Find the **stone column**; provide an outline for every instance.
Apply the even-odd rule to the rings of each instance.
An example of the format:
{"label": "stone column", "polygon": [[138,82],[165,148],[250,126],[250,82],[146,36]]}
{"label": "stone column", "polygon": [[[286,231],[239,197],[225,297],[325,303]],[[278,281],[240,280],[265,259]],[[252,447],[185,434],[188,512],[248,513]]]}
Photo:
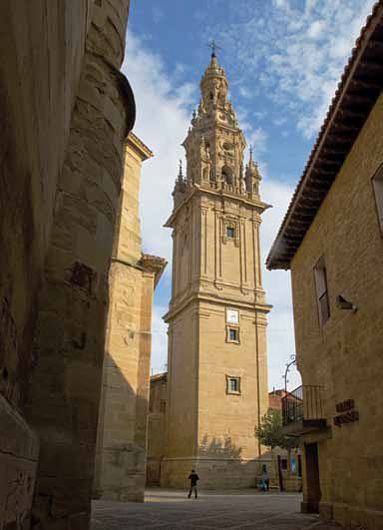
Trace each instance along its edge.
{"label": "stone column", "polygon": [[108,271],[112,250],[115,220],[121,186],[123,142],[134,121],[134,100],[128,83],[118,69],[123,61],[125,32],[130,0],[97,0],[93,8],[81,78],[71,122],[71,128],[64,163],[57,188],[54,220],[45,265],[44,277],[38,301],[38,314],[34,345],[34,367],[27,411],[29,421],[39,434],[41,448],[33,511],[33,529],[45,530],[85,530],[89,527],[91,490],[93,478],[97,421],[104,347],[106,313],[108,302]]}

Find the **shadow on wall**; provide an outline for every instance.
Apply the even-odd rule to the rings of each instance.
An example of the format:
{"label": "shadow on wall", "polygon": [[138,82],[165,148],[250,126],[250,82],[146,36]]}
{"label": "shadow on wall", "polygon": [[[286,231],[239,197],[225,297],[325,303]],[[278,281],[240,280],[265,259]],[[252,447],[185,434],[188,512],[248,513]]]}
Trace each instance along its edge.
{"label": "shadow on wall", "polygon": [[[148,402],[146,389],[149,379],[149,374],[144,373],[140,374],[140,360],[137,361],[138,368],[137,389],[132,386],[111,354],[107,352],[104,359],[102,393],[100,404],[95,467],[95,476],[93,492],[93,498],[121,501],[143,501],[146,476],[146,431],[148,408]],[[129,343],[141,340],[139,334],[128,331],[123,341],[129,349]],[[122,352],[117,356],[121,363],[127,362],[127,355]],[[135,371],[137,373],[137,365]]]}
{"label": "shadow on wall", "polygon": [[222,439],[218,439],[214,437],[209,443],[208,439],[208,435],[205,435],[200,445],[199,450],[199,454],[202,456],[217,457],[226,458],[241,459],[242,448],[235,445],[232,440],[231,436],[226,436]]}

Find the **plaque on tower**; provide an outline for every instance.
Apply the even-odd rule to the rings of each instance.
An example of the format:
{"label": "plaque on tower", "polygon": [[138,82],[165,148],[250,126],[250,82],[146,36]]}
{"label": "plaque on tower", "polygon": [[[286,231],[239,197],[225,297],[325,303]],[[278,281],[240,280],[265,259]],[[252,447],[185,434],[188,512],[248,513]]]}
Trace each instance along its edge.
{"label": "plaque on tower", "polygon": [[226,315],[226,319],[228,324],[239,324],[239,314],[238,310],[232,309],[227,309]]}

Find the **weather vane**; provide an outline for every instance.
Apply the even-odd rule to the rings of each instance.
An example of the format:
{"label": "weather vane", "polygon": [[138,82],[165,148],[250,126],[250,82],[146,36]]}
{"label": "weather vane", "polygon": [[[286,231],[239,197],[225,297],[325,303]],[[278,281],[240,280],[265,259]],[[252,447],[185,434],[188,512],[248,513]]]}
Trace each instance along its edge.
{"label": "weather vane", "polygon": [[219,46],[218,46],[214,39],[208,45],[209,49],[210,47],[212,51],[212,57],[216,57],[216,50],[219,49],[223,49]]}

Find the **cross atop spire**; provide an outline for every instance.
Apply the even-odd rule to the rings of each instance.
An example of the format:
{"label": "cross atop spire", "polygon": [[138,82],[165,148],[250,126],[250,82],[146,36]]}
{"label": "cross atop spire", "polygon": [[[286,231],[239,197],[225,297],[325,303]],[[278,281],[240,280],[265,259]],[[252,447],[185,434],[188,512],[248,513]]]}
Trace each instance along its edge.
{"label": "cross atop spire", "polygon": [[219,46],[218,46],[214,39],[207,45],[211,48],[211,58],[216,57],[216,50],[219,49],[223,49]]}

